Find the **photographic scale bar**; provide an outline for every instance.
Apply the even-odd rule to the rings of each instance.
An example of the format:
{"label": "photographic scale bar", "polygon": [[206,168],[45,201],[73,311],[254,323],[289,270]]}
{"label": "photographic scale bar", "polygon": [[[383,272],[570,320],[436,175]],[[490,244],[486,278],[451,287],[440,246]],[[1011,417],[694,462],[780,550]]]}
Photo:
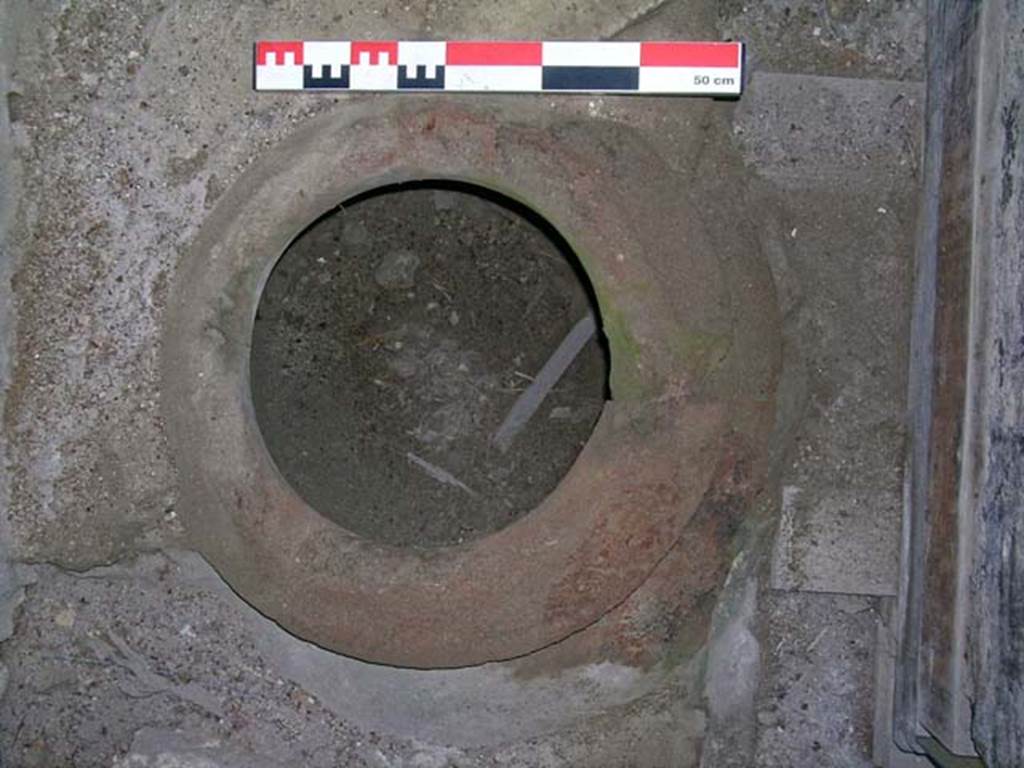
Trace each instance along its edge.
{"label": "photographic scale bar", "polygon": [[737,97],[742,91],[743,44],[735,42],[694,42],[672,41],[630,42],[570,41],[544,42],[515,41],[258,41],[254,53],[254,84],[257,91],[341,91],[559,93],[669,94]]}

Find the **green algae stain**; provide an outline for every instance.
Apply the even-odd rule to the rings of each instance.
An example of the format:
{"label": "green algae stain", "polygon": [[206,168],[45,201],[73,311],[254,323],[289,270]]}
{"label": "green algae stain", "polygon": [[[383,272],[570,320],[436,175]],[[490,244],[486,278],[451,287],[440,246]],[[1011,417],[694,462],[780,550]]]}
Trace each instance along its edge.
{"label": "green algae stain", "polygon": [[695,378],[701,378],[717,369],[728,355],[732,340],[730,335],[726,334],[683,329],[668,338],[671,352]]}

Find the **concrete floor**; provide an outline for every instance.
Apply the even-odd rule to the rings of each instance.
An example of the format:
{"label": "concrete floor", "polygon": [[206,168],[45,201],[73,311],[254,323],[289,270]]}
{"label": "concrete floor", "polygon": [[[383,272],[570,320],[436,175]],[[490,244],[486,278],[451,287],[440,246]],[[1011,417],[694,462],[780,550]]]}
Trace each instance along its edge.
{"label": "concrete floor", "polygon": [[[9,2],[0,3],[0,161],[6,160],[0,210],[5,462],[0,539],[8,551],[0,561],[0,764],[31,766],[414,766],[872,766],[875,637],[895,585],[910,266],[918,177],[923,41],[922,2],[629,2],[343,2],[210,4],[194,2]],[[772,484],[723,590],[707,595],[715,616],[709,641],[667,678],[608,659],[554,675],[494,666],[440,673],[378,668],[331,654],[281,631],[241,601],[187,545],[160,409],[158,340],[170,281],[180,258],[218,198],[261,153],[316,115],[338,108],[340,98],[252,93],[249,43],[259,37],[319,38],[333,35],[369,38],[737,38],[750,43],[751,80],[741,101],[714,106],[731,124],[730,143],[743,161],[748,216],[760,233],[781,305],[785,346],[771,469]],[[633,123],[646,106],[630,99],[566,97],[558,106],[594,123]],[[683,156],[673,139],[692,135],[689,106],[679,103],[679,124],[661,123],[651,139],[669,166]]]}

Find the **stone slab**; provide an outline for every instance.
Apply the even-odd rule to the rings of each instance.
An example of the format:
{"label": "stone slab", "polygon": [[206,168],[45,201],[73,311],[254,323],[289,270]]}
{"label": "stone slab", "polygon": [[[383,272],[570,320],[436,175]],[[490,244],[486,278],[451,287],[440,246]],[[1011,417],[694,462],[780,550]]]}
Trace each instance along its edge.
{"label": "stone slab", "polygon": [[735,116],[734,129],[748,167],[753,173],[756,203],[784,315],[785,358],[778,438],[790,448],[779,461],[782,480],[781,524],[772,563],[772,586],[779,589],[892,596],[896,590],[901,509],[909,313],[907,309],[916,218],[922,91],[921,83],[756,73]]}
{"label": "stone slab", "polygon": [[773,587],[780,589],[805,589],[813,591],[886,596],[893,593],[899,553],[898,524],[900,517],[900,496],[887,489],[839,489],[823,494],[813,488],[806,498],[798,486],[785,486],[783,490],[782,516],[773,561]]}
{"label": "stone slab", "polygon": [[877,597],[771,592],[765,601],[764,654],[765,675],[757,699],[758,740],[754,760],[746,765],[762,768],[875,768],[872,756],[872,693],[874,681],[875,628],[879,618]]}

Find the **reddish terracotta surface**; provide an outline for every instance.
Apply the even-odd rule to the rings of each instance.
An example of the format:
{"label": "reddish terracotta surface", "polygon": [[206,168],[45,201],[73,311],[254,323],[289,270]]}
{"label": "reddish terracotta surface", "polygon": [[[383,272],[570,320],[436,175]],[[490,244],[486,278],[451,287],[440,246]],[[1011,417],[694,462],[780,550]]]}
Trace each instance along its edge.
{"label": "reddish terracotta surface", "polygon": [[[700,597],[721,580],[732,524],[718,497],[740,434],[757,455],[766,434],[775,374],[774,357],[762,351],[778,343],[774,307],[749,303],[749,295],[772,296],[763,274],[745,272],[742,291],[748,302],[729,296],[730,248],[706,233],[711,223],[676,193],[680,180],[623,125],[601,128],[619,134],[614,142],[575,120],[554,120],[535,105],[512,114],[470,110],[448,101],[429,108],[409,108],[388,116],[350,113],[316,121],[269,155],[220,203],[180,271],[164,342],[165,408],[186,496],[181,512],[196,546],[243,597],[290,630],[325,647],[367,660],[416,668],[461,666],[522,656],[576,634],[626,602],[667,561],[671,578],[688,571],[684,600],[673,597],[680,616],[696,615]],[[259,292],[277,256],[308,222],[353,194],[381,183],[431,177],[465,178],[515,195],[545,214],[576,248],[596,287],[611,348],[613,397],[587,446],[561,485],[534,511],[502,531],[466,545],[430,552],[392,549],[364,541],[321,517],[293,492],[271,463],[256,426],[248,394],[248,341]],[[707,339],[728,339],[733,358],[757,346],[755,367],[712,359],[703,352]],[[644,635],[643,624],[628,620],[620,638]],[[748,247],[742,227],[734,227],[736,253]],[[737,339],[736,327],[760,329]],[[760,311],[758,323],[736,316]],[[687,527],[698,509],[704,510],[698,525]]]}

